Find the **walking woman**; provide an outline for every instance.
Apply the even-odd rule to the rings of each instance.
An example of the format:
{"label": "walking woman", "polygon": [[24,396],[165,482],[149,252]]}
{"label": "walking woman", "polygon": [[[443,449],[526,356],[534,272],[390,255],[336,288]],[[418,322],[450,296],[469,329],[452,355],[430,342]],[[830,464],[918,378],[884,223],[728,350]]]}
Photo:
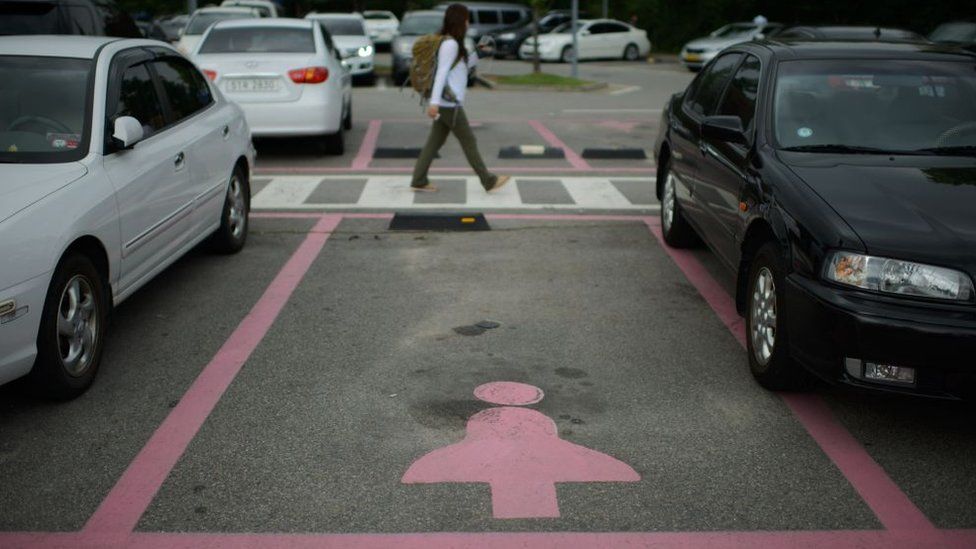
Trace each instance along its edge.
{"label": "walking woman", "polygon": [[468,8],[460,4],[452,4],[446,10],[441,34],[444,38],[439,46],[437,68],[427,114],[433,121],[429,136],[415,166],[411,184],[412,190],[432,192],[438,190],[428,181],[428,173],[432,160],[446,140],[449,134],[453,133],[460,143],[467,160],[480,179],[485,190],[489,192],[497,190],[508,182],[510,176],[499,176],[489,172],[477,148],[476,140],[463,109],[463,105],[470,68],[476,64],[478,57],[477,52],[467,52],[464,42],[469,20]]}

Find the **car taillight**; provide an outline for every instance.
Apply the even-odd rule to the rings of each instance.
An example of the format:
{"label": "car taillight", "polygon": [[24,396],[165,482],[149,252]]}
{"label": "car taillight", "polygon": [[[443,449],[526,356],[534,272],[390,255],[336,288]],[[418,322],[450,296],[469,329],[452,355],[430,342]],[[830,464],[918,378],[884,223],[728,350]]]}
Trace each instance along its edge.
{"label": "car taillight", "polygon": [[315,84],[325,82],[329,76],[329,70],[324,67],[309,67],[305,68],[297,69],[288,72],[290,79],[297,84]]}
{"label": "car taillight", "polygon": [[202,71],[206,77],[212,81],[215,81],[217,77],[217,72],[212,70],[207,70],[205,69]]}

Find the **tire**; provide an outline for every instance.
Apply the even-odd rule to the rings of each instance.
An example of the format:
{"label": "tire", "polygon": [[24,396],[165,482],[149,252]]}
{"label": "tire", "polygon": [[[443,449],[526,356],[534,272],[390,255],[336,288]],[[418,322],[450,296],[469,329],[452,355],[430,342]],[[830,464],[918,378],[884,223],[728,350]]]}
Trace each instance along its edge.
{"label": "tire", "polygon": [[213,251],[223,254],[233,254],[239,252],[245,245],[249,227],[249,204],[250,191],[246,173],[238,166],[233,172],[229,182],[224,204],[222,210],[220,227],[210,236],[210,244]]}
{"label": "tire", "polygon": [[405,73],[393,73],[392,80],[395,86],[403,86],[407,79],[408,75]]}
{"label": "tire", "polygon": [[785,266],[775,242],[767,242],[760,247],[753,259],[749,271],[746,317],[746,339],[751,373],[760,385],[769,390],[778,391],[794,391],[808,389],[811,385],[814,377],[790,358],[786,317],[789,312],[785,300]]}
{"label": "tire", "polygon": [[633,44],[630,44],[625,47],[623,54],[623,59],[627,61],[637,61],[639,57],[639,50],[637,46]]}
{"label": "tire", "polygon": [[575,54],[574,54],[572,46],[565,46],[562,51],[560,55],[560,61],[564,63],[571,63]]}
{"label": "tire", "polygon": [[676,181],[670,170],[670,165],[666,162],[663,168],[664,174],[664,180],[661,197],[660,221],[663,238],[668,245],[675,248],[686,248],[696,246],[699,242],[698,236],[687,221],[676,198]]}
{"label": "tire", "polygon": [[324,139],[324,149],[326,154],[340,156],[345,153],[344,131],[341,127],[335,134],[326,135]]}
{"label": "tire", "polygon": [[345,130],[351,130],[353,125],[352,116],[352,101],[350,100],[343,120],[342,127]]}
{"label": "tire", "polygon": [[105,279],[87,256],[79,253],[69,253],[61,261],[55,271],[45,300],[37,341],[37,359],[25,381],[30,392],[38,396],[58,400],[72,399],[84,393],[93,382],[100,364],[110,302],[107,296]]}

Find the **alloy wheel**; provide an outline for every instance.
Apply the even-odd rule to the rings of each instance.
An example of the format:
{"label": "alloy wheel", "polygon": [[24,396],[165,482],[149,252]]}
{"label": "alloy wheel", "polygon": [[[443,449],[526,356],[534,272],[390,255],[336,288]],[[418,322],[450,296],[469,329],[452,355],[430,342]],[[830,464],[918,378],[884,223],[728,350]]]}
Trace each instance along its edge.
{"label": "alloy wheel", "polygon": [[62,364],[69,375],[76,377],[83,375],[91,363],[94,357],[100,329],[97,300],[90,281],[84,276],[78,275],[69,280],[62,293],[59,304],[57,323],[58,342]]}
{"label": "alloy wheel", "polygon": [[765,366],[770,360],[775,348],[777,328],[777,303],[775,282],[772,272],[766,267],[762,267],[757,274],[754,284],[750,312],[750,335],[755,358],[759,364]]}
{"label": "alloy wheel", "polygon": [[673,175],[669,172],[666,176],[664,184],[664,188],[662,206],[662,218],[665,232],[669,232],[674,221],[675,207],[675,199],[674,180]]}
{"label": "alloy wheel", "polygon": [[229,186],[228,195],[229,206],[228,219],[228,225],[233,238],[238,239],[240,238],[244,230],[246,218],[246,203],[243,190],[239,176],[235,174],[232,178]]}

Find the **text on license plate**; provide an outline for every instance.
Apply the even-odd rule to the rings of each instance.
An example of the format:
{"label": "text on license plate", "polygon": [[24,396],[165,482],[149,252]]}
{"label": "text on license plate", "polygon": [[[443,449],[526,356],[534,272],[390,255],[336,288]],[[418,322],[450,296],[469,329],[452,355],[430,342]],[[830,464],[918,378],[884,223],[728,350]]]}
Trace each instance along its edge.
{"label": "text on license plate", "polygon": [[228,92],[270,92],[278,90],[279,83],[278,79],[264,78],[252,78],[248,79],[236,79],[228,80],[226,84]]}

